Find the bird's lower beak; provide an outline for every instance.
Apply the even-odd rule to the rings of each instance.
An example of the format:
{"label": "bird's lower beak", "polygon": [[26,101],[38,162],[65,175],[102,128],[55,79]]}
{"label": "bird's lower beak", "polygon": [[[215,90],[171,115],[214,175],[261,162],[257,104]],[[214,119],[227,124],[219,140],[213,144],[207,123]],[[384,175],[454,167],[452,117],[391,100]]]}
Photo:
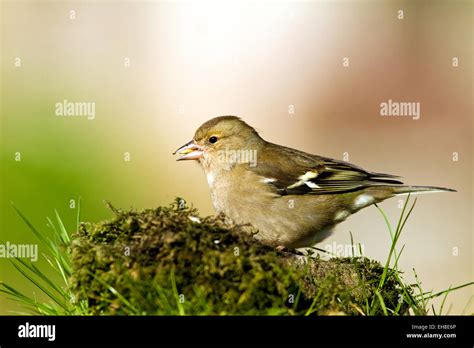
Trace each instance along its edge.
{"label": "bird's lower beak", "polygon": [[193,141],[191,141],[177,149],[173,154],[173,155],[177,154],[182,156],[177,158],[177,161],[184,160],[196,160],[200,158],[201,157],[203,153],[202,148]]}

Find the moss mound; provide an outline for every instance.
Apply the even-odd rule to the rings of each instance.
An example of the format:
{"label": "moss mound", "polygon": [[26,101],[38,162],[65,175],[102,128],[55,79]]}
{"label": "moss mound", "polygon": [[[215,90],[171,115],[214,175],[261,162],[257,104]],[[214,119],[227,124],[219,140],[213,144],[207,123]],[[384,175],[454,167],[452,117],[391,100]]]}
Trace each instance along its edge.
{"label": "moss mound", "polygon": [[[161,315],[187,314],[196,315],[280,315],[305,314],[363,314],[367,303],[375,298],[375,290],[383,270],[380,264],[364,258],[348,258],[325,261],[317,257],[307,257],[288,252],[280,252],[261,244],[242,229],[249,227],[228,224],[222,216],[201,218],[195,209],[185,205],[183,200],[177,199],[172,205],[138,212],[114,210],[115,216],[112,220],[95,224],[83,223],[79,231],[74,235],[71,250],[73,273],[70,283],[77,299],[87,301],[91,314],[128,314]],[[396,308],[401,291],[394,279],[389,279],[379,293],[387,308]]]}

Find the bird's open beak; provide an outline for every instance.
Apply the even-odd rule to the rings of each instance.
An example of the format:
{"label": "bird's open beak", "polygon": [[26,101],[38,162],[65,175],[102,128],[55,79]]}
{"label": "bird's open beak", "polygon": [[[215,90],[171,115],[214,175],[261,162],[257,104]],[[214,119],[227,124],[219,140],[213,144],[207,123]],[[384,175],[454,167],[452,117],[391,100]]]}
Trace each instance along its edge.
{"label": "bird's open beak", "polygon": [[177,154],[182,156],[177,158],[177,161],[184,160],[196,160],[200,158],[202,156],[203,152],[202,148],[193,141],[191,141],[177,149],[173,154],[173,155]]}

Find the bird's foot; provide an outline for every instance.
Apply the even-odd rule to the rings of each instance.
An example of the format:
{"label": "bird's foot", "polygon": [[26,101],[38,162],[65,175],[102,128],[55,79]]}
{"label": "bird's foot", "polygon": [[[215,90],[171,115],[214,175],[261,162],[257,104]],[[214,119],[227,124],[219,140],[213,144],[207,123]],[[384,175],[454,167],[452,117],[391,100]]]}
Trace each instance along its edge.
{"label": "bird's foot", "polygon": [[281,252],[285,251],[286,247],[282,245],[278,245],[276,248],[277,251]]}

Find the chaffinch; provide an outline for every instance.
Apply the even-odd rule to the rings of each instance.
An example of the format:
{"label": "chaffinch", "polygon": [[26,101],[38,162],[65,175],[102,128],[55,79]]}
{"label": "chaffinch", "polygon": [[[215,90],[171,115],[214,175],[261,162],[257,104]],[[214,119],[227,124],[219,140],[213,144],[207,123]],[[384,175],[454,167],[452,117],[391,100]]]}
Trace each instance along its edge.
{"label": "chaffinch", "polygon": [[309,247],[321,241],[332,233],[333,227],[361,209],[396,195],[421,192],[448,191],[456,191],[448,188],[424,186],[406,186],[394,175],[370,172],[350,163],[307,153],[268,142],[261,138],[256,130],[236,116],[220,116],[207,121],[198,128],[192,140],[174,152],[180,156],[177,160],[197,160],[205,172],[210,190],[213,206],[218,213],[223,213],[237,224],[249,224],[259,231],[254,236],[264,243],[280,248],[292,248]]}

